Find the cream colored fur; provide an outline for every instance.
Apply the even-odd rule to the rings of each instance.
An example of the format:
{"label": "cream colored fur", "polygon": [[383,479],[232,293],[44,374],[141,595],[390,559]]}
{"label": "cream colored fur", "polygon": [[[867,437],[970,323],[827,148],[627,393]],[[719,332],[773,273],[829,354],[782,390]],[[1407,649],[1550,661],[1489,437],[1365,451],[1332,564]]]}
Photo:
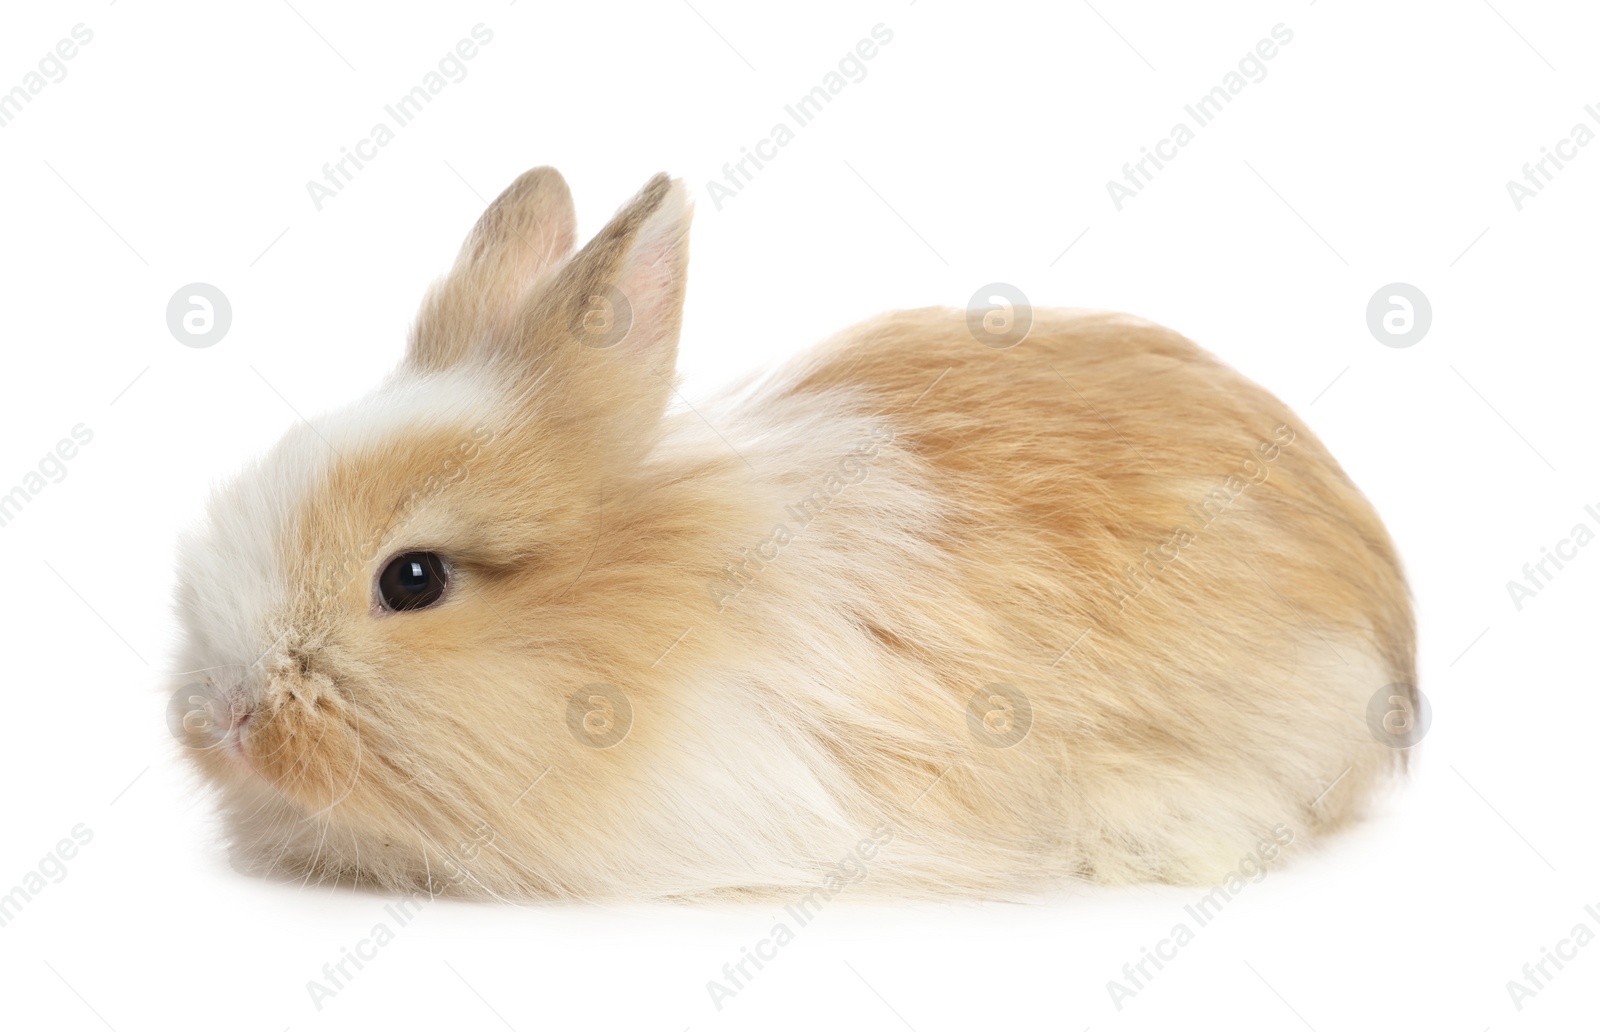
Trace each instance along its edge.
{"label": "cream colored fur", "polygon": [[[178,602],[187,633],[176,683],[201,679],[234,708],[223,739],[196,735],[187,750],[219,793],[240,859],[264,869],[510,899],[675,897],[810,889],[875,836],[862,894],[1023,897],[1071,880],[1213,882],[1286,824],[1302,844],[1351,821],[1401,756],[1368,729],[1368,700],[1391,684],[1409,696],[1414,679],[1412,615],[1395,553],[1375,513],[1311,433],[1284,404],[1174,333],[1124,315],[1040,309],[1024,342],[1000,351],[975,341],[960,310],[893,312],[851,329],[769,379],[694,409],[669,403],[687,263],[688,204],[683,186],[659,176],[577,255],[570,195],[553,169],[528,172],[492,205],[420,315],[406,362],[370,397],[289,437],[213,501],[206,526],[185,541]],[[434,608],[391,614],[374,605],[373,580],[391,555],[436,550],[451,563],[451,593]],[[623,719],[590,699],[625,698],[632,721],[620,743],[592,733]],[[620,295],[632,312],[618,341],[606,307]]]}

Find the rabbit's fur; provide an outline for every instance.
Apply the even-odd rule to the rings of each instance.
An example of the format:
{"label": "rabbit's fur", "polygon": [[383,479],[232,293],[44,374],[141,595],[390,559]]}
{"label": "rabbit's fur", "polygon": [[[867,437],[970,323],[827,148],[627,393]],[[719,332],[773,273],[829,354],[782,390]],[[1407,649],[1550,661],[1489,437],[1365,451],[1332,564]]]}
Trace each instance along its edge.
{"label": "rabbit's fur", "polygon": [[[1402,755],[1369,728],[1369,701],[1380,692],[1413,693],[1413,617],[1394,549],[1372,507],[1287,406],[1175,333],[1127,315],[1039,309],[1021,345],[994,349],[974,339],[962,310],[892,312],[850,329],[766,381],[699,408],[671,404],[691,213],[683,185],[658,176],[576,255],[572,201],[558,173],[537,168],[494,201],[420,314],[405,363],[372,395],[340,414],[293,428],[280,446],[213,499],[206,527],[185,541],[178,605],[188,634],[178,670],[202,670],[229,717],[189,751],[222,796],[236,848],[247,862],[294,872],[503,898],[635,898],[807,890],[862,856],[863,894],[1020,897],[1069,880],[1214,882],[1287,828],[1301,844],[1351,821]],[[388,613],[374,601],[374,580],[390,556],[421,548],[449,562],[449,594],[432,608]]]}

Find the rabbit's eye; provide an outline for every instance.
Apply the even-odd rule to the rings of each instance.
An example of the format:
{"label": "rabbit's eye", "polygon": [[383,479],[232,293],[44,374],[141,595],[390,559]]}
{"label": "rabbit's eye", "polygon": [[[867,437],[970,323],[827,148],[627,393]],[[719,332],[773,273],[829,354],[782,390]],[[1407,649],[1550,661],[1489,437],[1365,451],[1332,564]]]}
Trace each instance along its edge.
{"label": "rabbit's eye", "polygon": [[447,582],[447,569],[442,557],[435,552],[407,552],[391,560],[378,578],[378,593],[384,607],[392,611],[409,611],[428,607],[438,602],[444,594]]}

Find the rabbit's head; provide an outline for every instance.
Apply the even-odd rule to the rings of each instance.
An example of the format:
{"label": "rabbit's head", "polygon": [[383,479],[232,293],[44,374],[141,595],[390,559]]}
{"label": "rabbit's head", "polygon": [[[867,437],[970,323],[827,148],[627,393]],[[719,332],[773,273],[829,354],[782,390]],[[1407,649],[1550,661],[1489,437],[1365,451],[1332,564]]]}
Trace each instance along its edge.
{"label": "rabbit's head", "polygon": [[[704,597],[695,580],[676,576],[645,525],[608,525],[607,498],[626,491],[660,435],[673,381],[686,269],[690,208],[683,184],[658,175],[586,246],[574,255],[575,218],[567,186],[554,170],[526,172],[490,206],[421,310],[404,362],[377,392],[341,412],[294,426],[278,446],[213,497],[204,526],[183,541],[178,603],[184,634],[174,727],[205,775],[231,803],[236,832],[281,839],[288,855],[308,844],[351,853],[350,869],[431,868],[490,836],[497,821],[549,767],[593,763],[629,728],[595,671],[619,680],[651,658],[636,646],[681,596]],[[353,854],[393,849],[392,859]]]}

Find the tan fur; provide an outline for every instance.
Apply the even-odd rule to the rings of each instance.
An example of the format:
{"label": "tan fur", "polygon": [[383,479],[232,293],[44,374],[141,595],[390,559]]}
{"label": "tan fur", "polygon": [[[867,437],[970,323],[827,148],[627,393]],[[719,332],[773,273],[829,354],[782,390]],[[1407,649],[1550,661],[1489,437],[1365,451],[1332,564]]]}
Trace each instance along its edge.
{"label": "tan fur", "polygon": [[[686,271],[689,210],[683,186],[659,176],[576,256],[571,197],[553,169],[530,171],[493,204],[422,311],[406,362],[372,398],[299,431],[212,504],[210,526],[187,543],[179,605],[189,634],[182,664],[232,701],[238,724],[221,744],[193,740],[191,753],[222,794],[239,853],[259,867],[496,897],[658,897],[813,888],[873,838],[863,893],[1019,897],[1071,880],[1218,880],[1283,825],[1303,844],[1352,820],[1400,755],[1368,729],[1368,700],[1391,684],[1413,692],[1413,620],[1396,556],[1377,515],[1288,407],[1173,332],[1123,315],[1040,309],[1023,343],[1000,351],[976,342],[960,310],[889,313],[848,331],[765,382],[696,409],[667,414]],[[434,608],[393,614],[374,607],[373,580],[391,555],[436,550],[452,563],[451,594]],[[573,716],[614,690],[633,710],[627,737],[605,749]],[[626,337],[599,348],[582,327],[596,300],[621,294],[633,314]]]}

